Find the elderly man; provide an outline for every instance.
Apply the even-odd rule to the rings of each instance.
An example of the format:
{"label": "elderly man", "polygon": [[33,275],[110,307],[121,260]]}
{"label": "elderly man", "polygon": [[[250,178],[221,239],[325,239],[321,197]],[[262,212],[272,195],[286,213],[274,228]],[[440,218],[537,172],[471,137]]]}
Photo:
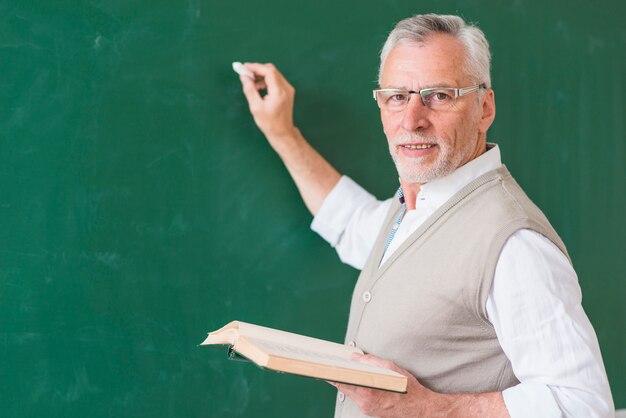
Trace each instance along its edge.
{"label": "elderly man", "polygon": [[[294,89],[271,64],[245,63],[262,81],[240,77],[254,120],[285,163],[314,219],[312,227],[335,247],[343,261],[362,270],[353,294],[346,340],[368,354],[357,360],[394,369],[410,378],[406,395],[338,384],[336,416],[429,417],[445,416],[474,417],[560,417],[609,417],[615,413],[595,333],[582,308],[580,288],[564,244],[539,209],[527,197],[500,160],[499,146],[486,142],[487,132],[495,117],[495,101],[490,79],[490,50],[483,33],[456,16],[418,15],[399,22],[390,34],[382,50],[379,77],[380,88],[374,91],[389,149],[399,175],[400,187],[395,197],[379,202],[347,177],[341,175],[310,146],[292,122]],[[258,89],[268,89],[264,97]]]}

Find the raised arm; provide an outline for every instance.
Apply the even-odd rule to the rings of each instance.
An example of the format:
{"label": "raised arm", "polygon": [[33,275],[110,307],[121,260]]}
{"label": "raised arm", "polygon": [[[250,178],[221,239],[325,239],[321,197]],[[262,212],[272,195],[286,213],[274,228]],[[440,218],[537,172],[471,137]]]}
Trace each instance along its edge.
{"label": "raised arm", "polygon": [[[244,65],[257,76],[257,82],[246,76],[240,76],[244,92],[256,124],[266,137],[270,145],[279,155],[293,179],[307,207],[313,215],[316,215],[324,200],[338,182],[341,176],[337,170],[333,167],[310,145],[293,122],[293,111],[295,90],[273,64],[245,63]],[[263,96],[259,93],[259,89],[267,89],[267,94]]]}

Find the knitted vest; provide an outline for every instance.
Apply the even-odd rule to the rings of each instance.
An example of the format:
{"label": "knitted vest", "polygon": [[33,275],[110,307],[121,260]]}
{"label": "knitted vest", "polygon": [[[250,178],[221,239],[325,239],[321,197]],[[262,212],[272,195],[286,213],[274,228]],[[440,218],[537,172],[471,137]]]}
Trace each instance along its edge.
{"label": "knitted vest", "polygon": [[[493,327],[487,318],[485,306],[500,253],[508,238],[519,229],[530,229],[547,237],[567,256],[565,246],[544,215],[529,199],[504,166],[478,177],[454,195],[431,216],[379,267],[387,237],[400,210],[400,203],[395,200],[353,292],[346,342],[357,346],[365,352],[390,360],[412,373],[423,385],[437,392],[449,393],[501,391],[518,383],[508,360],[499,344]],[[348,418],[364,416],[353,401],[340,395],[336,405],[336,417]]]}

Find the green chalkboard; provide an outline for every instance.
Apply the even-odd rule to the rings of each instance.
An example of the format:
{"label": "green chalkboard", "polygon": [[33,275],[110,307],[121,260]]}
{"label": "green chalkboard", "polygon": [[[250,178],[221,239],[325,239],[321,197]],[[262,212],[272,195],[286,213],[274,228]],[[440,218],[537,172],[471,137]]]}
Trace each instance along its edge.
{"label": "green chalkboard", "polygon": [[619,0],[598,4],[580,1],[384,1],[192,0],[116,0],[0,1],[0,415],[12,417],[319,417],[332,415],[335,389],[322,382],[264,372],[248,364],[226,361],[226,354],[197,347],[208,331],[236,318],[340,342],[346,326],[350,294],[358,272],[340,263],[331,248],[309,230],[311,218],[283,166],[254,125],[230,62],[273,61],[297,89],[295,119],[305,136],[337,167],[383,199],[393,194],[397,181],[371,94],[377,70],[377,53],[391,26],[403,17],[422,12],[457,13],[481,25],[491,42],[498,115],[488,138],[500,144],[505,162],[533,199],[543,208],[568,246],[579,275],[586,310],[597,331],[617,407],[626,408],[626,276],[625,165],[626,30],[623,23],[626,6]]}

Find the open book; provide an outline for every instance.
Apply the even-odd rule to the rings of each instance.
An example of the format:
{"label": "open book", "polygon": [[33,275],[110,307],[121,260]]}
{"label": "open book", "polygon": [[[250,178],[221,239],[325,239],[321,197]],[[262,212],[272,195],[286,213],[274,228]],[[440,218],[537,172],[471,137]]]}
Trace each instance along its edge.
{"label": "open book", "polygon": [[403,393],[406,392],[407,378],[399,373],[386,369],[357,362],[351,360],[351,355],[355,353],[364,354],[360,349],[340,344],[237,321],[233,321],[217,331],[211,332],[201,345],[228,345],[230,357],[240,356],[255,363],[261,367],[276,371],[331,381]]}

